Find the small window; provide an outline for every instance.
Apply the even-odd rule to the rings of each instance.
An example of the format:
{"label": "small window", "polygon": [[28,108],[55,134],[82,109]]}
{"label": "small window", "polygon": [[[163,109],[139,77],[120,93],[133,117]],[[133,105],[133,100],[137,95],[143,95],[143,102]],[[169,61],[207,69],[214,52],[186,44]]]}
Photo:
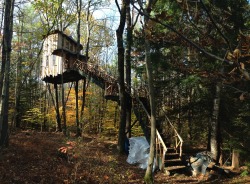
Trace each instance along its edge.
{"label": "small window", "polygon": [[56,65],[56,55],[52,55],[53,65]]}

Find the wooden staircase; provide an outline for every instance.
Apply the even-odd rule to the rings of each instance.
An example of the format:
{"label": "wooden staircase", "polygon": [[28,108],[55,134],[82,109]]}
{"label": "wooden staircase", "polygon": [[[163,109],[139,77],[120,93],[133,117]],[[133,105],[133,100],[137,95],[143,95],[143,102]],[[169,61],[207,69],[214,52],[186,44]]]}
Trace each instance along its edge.
{"label": "wooden staircase", "polygon": [[169,123],[172,128],[175,135],[174,134],[175,141],[174,143],[170,143],[167,145],[166,146],[160,134],[157,129],[156,136],[157,134],[156,141],[156,157],[157,162],[156,162],[159,169],[164,172],[170,174],[168,175],[172,175],[176,173],[182,173],[184,172],[186,168],[185,163],[183,163],[183,158],[182,160],[183,154],[182,149],[183,141],[181,137],[173,125],[167,117],[166,118],[167,122]]}
{"label": "wooden staircase", "polygon": [[[173,125],[170,121],[166,115],[165,118],[166,122],[170,124],[174,133],[174,138],[175,142],[170,144],[171,145],[166,146],[158,130],[156,132],[156,164],[158,168],[162,171],[167,171],[171,174],[177,173],[181,173],[185,166],[182,161],[182,155],[183,157],[182,148],[183,140]],[[77,70],[80,70],[81,74],[86,76],[87,75],[92,78],[94,83],[95,83],[102,88],[105,89],[105,97],[109,100],[119,101],[118,94],[118,81],[114,78],[106,73],[105,71],[100,68],[91,65],[84,62],[79,62],[75,65]],[[139,92],[133,88],[133,94],[130,93],[130,90],[128,90],[128,86],[125,86],[127,94],[132,98],[134,114],[135,114],[141,126],[145,136],[149,142],[150,132],[150,125],[149,120],[150,116],[149,111],[150,113],[150,108],[148,104],[147,98],[139,96]]]}
{"label": "wooden staircase", "polygon": [[179,155],[179,153],[176,153],[176,151],[174,147],[170,147],[169,146],[168,151],[165,156],[165,163],[164,161],[165,170],[169,172],[170,175],[172,175],[176,173],[181,173],[185,172],[186,166],[183,162]]}

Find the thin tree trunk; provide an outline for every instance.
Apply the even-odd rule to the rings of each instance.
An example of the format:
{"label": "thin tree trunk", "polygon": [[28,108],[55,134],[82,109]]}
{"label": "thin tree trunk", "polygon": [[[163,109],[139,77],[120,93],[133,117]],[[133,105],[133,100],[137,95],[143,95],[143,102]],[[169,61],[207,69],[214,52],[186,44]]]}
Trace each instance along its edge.
{"label": "thin tree trunk", "polygon": [[[150,42],[147,38],[147,36],[148,36],[146,31],[144,31],[145,49],[145,55],[146,69],[148,86],[151,114],[150,118],[151,128],[150,147],[150,152],[148,160],[148,164],[144,178],[145,182],[148,184],[154,183],[153,175],[153,171],[155,152],[156,130],[156,103],[154,87],[153,71],[151,58],[150,51]],[[145,28],[143,29],[147,30],[147,26],[149,22],[149,16],[153,6],[154,0],[148,0],[144,12],[147,16],[144,17],[144,24]],[[141,2],[141,6],[142,8],[142,4]]]}
{"label": "thin tree trunk", "polygon": [[60,132],[62,132],[61,121],[61,119],[59,109],[59,102],[58,98],[59,100],[58,95],[58,88],[57,84],[54,84],[55,94],[56,99],[55,104],[56,114],[57,126],[57,130]]}
{"label": "thin tree trunk", "polygon": [[234,149],[233,151],[232,158],[232,167],[233,169],[238,170],[239,168],[239,157],[240,159],[239,151]]}
{"label": "thin tree trunk", "polygon": [[[83,91],[82,100],[81,113],[80,118],[82,122],[81,124],[82,130],[83,133],[83,119],[84,109],[86,101],[86,94],[87,82],[87,78],[85,77],[83,78],[83,82],[82,93]],[[90,34],[89,23],[90,11],[90,5],[91,1],[89,0],[88,3],[87,18],[86,17],[87,25],[87,40],[85,54],[86,58],[86,62],[88,62],[88,54],[89,50]],[[80,14],[78,15],[79,17],[78,28],[79,30],[78,39],[79,45],[80,43]],[[82,3],[81,0],[80,1],[80,7]]]}
{"label": "thin tree trunk", "polygon": [[[4,13],[5,9],[3,8],[2,8],[2,10],[0,14],[1,14],[0,27],[1,28],[3,28],[3,25],[4,21],[3,23],[4,17]],[[3,43],[3,39],[1,39],[0,42],[0,50],[2,50]],[[2,31],[4,30],[0,29],[0,35],[3,35]],[[4,2],[1,2],[2,6],[3,7],[4,7]]]}
{"label": "thin tree trunk", "polygon": [[0,93],[1,98],[0,107],[0,147],[4,146],[8,146],[8,117],[9,97],[9,81],[10,69],[11,49],[11,44],[13,32],[13,18],[14,4],[14,0],[5,0],[5,6],[4,27],[3,37],[2,58],[2,67],[1,71],[0,88]]}
{"label": "thin tree trunk", "polygon": [[61,89],[62,87],[61,91],[62,95],[61,93],[62,109],[63,123],[63,132],[65,136],[67,132],[66,114],[66,107],[65,98],[64,89],[64,85],[62,81]]}
{"label": "thin tree trunk", "polygon": [[188,89],[188,138],[191,143],[193,139],[193,134],[192,136],[193,131],[193,127],[192,123],[193,113],[192,101],[194,90],[192,87],[189,91]]}
{"label": "thin tree trunk", "polygon": [[218,118],[219,114],[220,100],[220,95],[221,87],[219,83],[217,83],[215,87],[215,94],[213,107],[213,111],[210,125],[211,123],[210,129],[211,127],[210,140],[210,146],[211,152],[213,155],[213,157],[217,164],[219,162],[220,152],[220,142],[219,138],[220,138],[219,134],[220,134],[219,130],[219,126],[220,126]]}
{"label": "thin tree trunk", "polygon": [[83,130],[84,126],[84,122],[83,119],[84,109],[86,101],[86,83],[87,85],[86,80],[86,76],[83,80],[82,89],[82,94],[83,92],[82,97],[82,103],[81,107],[80,116],[81,124],[82,132],[83,134],[84,128]]}
{"label": "thin tree trunk", "polygon": [[[20,128],[21,119],[20,114],[20,99],[21,83],[21,79],[22,73],[21,75],[22,69],[22,50],[21,48],[23,47],[19,47],[18,54],[18,59],[16,73],[16,78],[15,95],[15,111],[14,115],[15,115],[14,121],[15,121],[14,123],[16,127],[16,128]],[[20,36],[18,36],[18,42],[21,43],[23,42],[22,35],[23,37],[22,31],[23,33],[23,18],[19,17],[19,19],[22,23],[21,24]]]}
{"label": "thin tree trunk", "polygon": [[[66,107],[65,96],[64,81],[63,74],[64,70],[62,69],[64,69],[64,65],[67,61],[66,60],[66,55],[63,50],[62,53],[62,57],[63,55],[62,59],[61,70],[62,68],[61,75],[61,94],[62,110],[63,127],[63,132],[65,136],[67,131],[66,112]],[[59,10],[60,8],[59,14],[58,12],[59,18],[58,20],[59,22],[60,29],[63,33],[64,29],[63,26],[63,22],[61,18],[62,17],[63,1],[61,1],[60,4]],[[64,46],[65,42],[64,44],[64,39],[62,39],[62,45]]]}
{"label": "thin tree trunk", "polygon": [[117,128],[117,117],[118,111],[117,113],[118,109],[118,104],[115,108],[114,117],[114,127]]}
{"label": "thin tree trunk", "polygon": [[127,101],[126,108],[126,127],[127,137],[131,137],[131,116],[132,100],[130,95],[131,93],[131,87],[130,89],[131,83],[131,57],[132,39],[132,29],[133,29],[131,21],[130,4],[130,0],[129,0],[126,6],[126,16],[127,34],[127,41],[125,53],[126,65],[126,81],[128,89],[128,93],[126,101]]}
{"label": "thin tree trunk", "polygon": [[[120,11],[120,23],[118,28],[116,31],[117,40],[118,50],[118,77],[119,89],[120,109],[120,116],[118,144],[118,149],[120,153],[124,153],[125,151],[125,142],[126,118],[126,95],[125,91],[124,74],[124,53],[123,38],[123,34],[125,25],[126,15],[126,4],[127,0],[122,0],[122,3]],[[117,0],[116,1],[116,3],[119,9],[119,6]]]}
{"label": "thin tree trunk", "polygon": [[81,131],[79,123],[79,115],[78,111],[79,113],[78,102],[78,81],[76,81],[75,86],[75,101],[76,105],[75,103],[76,113],[76,125],[77,129],[76,136],[81,136]]}
{"label": "thin tree trunk", "polygon": [[[47,110],[48,108],[47,103],[48,101],[47,96],[47,92],[44,93],[43,108],[43,123],[46,130],[49,131],[49,124],[46,125],[46,124],[48,121],[47,117],[46,116],[47,113],[48,115]],[[45,86],[43,85],[42,84],[41,90],[44,91],[43,87]]]}
{"label": "thin tree trunk", "polygon": [[[81,34],[80,34],[81,18],[81,12],[82,4],[82,0],[77,0],[77,13],[78,13],[77,17],[78,21],[77,28],[77,60],[79,60],[80,50],[80,40]],[[76,136],[81,136],[81,128],[79,122],[79,116],[78,99],[78,87],[79,81],[76,81],[75,86],[75,90],[76,106],[76,125],[77,129]],[[81,114],[82,116],[82,113]]]}

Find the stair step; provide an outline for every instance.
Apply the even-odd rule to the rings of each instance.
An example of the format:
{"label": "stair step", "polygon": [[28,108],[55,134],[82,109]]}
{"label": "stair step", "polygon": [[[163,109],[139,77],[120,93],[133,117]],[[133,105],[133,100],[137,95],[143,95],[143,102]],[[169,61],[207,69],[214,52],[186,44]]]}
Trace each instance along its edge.
{"label": "stair step", "polygon": [[171,147],[167,147],[167,153],[176,153],[176,152],[175,148]]}
{"label": "stair step", "polygon": [[178,159],[179,157],[179,153],[169,153],[167,152],[165,156],[166,161],[167,160],[174,159]]}
{"label": "stair step", "polygon": [[166,167],[171,166],[180,166],[184,164],[182,163],[181,159],[178,158],[178,159],[165,160],[165,166],[168,166]]}
{"label": "stair step", "polygon": [[187,167],[185,166],[168,166],[170,167],[165,167],[166,170],[171,171],[175,170],[184,169]]}
{"label": "stair step", "polygon": [[169,171],[170,175],[173,175],[177,173],[179,174],[186,173],[187,168],[184,166],[171,166],[169,167],[165,167],[165,170]]}

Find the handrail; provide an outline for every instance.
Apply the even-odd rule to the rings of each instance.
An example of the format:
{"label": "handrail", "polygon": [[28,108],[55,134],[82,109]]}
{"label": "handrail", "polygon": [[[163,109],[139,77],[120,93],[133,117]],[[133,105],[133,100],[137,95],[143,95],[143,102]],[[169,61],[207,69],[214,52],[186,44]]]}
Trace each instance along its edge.
{"label": "handrail", "polygon": [[167,148],[160,134],[156,128],[156,133],[157,137],[162,145],[164,150],[168,151],[167,150]]}
{"label": "handrail", "polygon": [[[156,128],[156,164],[159,168],[159,169],[163,171],[163,170],[165,166],[165,157],[167,150],[167,148],[160,134]],[[157,159],[160,158],[161,162]],[[158,156],[159,154],[159,158]]]}
{"label": "handrail", "polygon": [[[165,114],[165,117],[173,129],[176,135],[175,137],[176,137],[175,143],[175,147],[176,151],[179,146],[179,156],[182,157],[182,150],[183,142],[184,142],[182,138],[178,133],[176,129],[167,116]],[[179,141],[178,143],[177,136],[179,140]]]}

